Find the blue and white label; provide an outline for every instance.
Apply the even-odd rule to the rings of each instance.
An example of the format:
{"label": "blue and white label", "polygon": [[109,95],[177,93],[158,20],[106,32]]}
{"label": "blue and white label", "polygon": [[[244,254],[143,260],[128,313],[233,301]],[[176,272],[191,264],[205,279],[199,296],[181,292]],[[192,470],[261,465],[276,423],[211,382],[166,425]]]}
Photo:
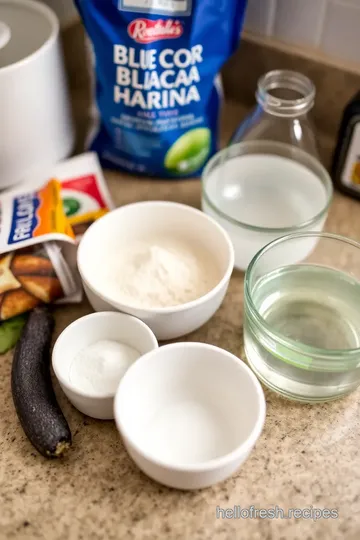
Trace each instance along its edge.
{"label": "blue and white label", "polygon": [[29,194],[25,194],[14,198],[12,217],[8,242],[8,246],[31,239],[33,237],[33,233],[38,224],[38,219],[36,211],[41,204],[37,195]]}
{"label": "blue and white label", "polygon": [[75,0],[92,45],[96,83],[96,105],[99,121],[92,132],[92,137],[89,143],[90,149],[96,151],[105,167],[124,169],[135,173],[175,179],[199,176],[206,162],[218,149],[219,114],[222,97],[219,91],[218,75],[223,64],[234,51],[238,43],[246,4],[245,0],[158,0]]}

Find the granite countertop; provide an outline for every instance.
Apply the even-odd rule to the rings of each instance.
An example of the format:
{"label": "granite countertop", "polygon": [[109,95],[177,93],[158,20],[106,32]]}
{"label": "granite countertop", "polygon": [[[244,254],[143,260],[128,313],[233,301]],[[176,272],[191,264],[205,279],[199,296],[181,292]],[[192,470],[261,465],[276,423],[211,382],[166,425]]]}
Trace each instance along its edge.
{"label": "granite countertop", "polygon": [[[317,540],[358,539],[360,535],[360,467],[360,389],[347,398],[332,403],[312,406],[288,402],[266,390],[267,416],[264,431],[249,459],[237,474],[227,481],[212,488],[196,492],[181,492],[161,487],[143,475],[127,456],[113,422],[97,421],[84,416],[72,407],[56,385],[56,393],[73,432],[73,448],[63,461],[47,461],[34,450],[23,433],[14,410],[10,388],[11,353],[0,358],[0,538],[50,540],[94,539],[179,540]],[[153,198],[177,201],[200,207],[200,181],[169,182],[134,178],[124,174],[106,172],[106,178],[116,205]],[[243,274],[235,270],[225,302],[209,324],[184,339],[214,343],[242,357]],[[216,507],[231,508],[238,505],[245,509],[252,505],[259,509],[276,505],[284,509],[312,507],[338,509],[339,518],[312,520],[216,519]],[[360,240],[360,204],[336,193],[326,229]],[[85,300],[81,305],[58,308],[56,315],[56,335],[75,319],[91,311]],[[225,140],[245,112],[241,107],[228,105],[225,111],[223,129]],[[328,159],[329,141],[322,137],[324,156]]]}

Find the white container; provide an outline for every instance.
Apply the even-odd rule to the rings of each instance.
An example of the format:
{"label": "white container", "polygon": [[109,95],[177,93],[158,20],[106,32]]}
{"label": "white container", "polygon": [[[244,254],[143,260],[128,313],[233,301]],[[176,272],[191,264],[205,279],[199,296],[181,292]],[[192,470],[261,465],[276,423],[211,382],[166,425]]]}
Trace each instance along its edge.
{"label": "white container", "polygon": [[[256,253],[266,245],[277,238],[295,232],[322,231],[325,223],[332,198],[332,182],[325,168],[313,157],[300,149],[281,143],[265,141],[248,141],[232,145],[217,154],[209,161],[204,171],[202,182],[202,210],[212,217],[228,232],[235,250],[235,267],[241,270],[245,270]],[[308,248],[299,256],[298,260],[307,256],[313,248],[313,243],[309,242]],[[296,263],[297,254],[293,254]]]}
{"label": "white container", "polygon": [[92,344],[104,340],[115,340],[134,348],[142,355],[157,348],[158,344],[153,332],[141,321],[133,317],[124,314],[112,312],[103,312],[90,314],[75,321],[66,328],[60,335],[55,344],[52,355],[52,363],[54,372],[62,389],[70,401],[78,410],[87,415],[99,419],[113,419],[114,401],[114,393],[100,396],[84,392],[70,383],[69,376],[70,366],[73,359],[78,352]]}
{"label": "white container", "polygon": [[0,0],[0,172],[0,189],[11,187],[44,166],[49,166],[66,157],[71,153],[74,145],[74,131],[59,34],[59,22],[51,9],[44,5],[31,0]]}
{"label": "white container", "polygon": [[249,455],[261,433],[265,419],[265,398],[259,382],[245,363],[227,351],[202,343],[188,343],[166,345],[144,356],[132,365],[121,380],[115,399],[115,421],[130,456],[144,473],[161,484],[180,489],[200,489],[224,480],[236,472]]}
{"label": "white container", "polygon": [[[214,314],[222,303],[227,290],[234,264],[234,256],[232,244],[226,232],[213,220],[200,211],[185,205],[169,202],[150,201],[131,204],[117,209],[98,220],[85,233],[78,250],[78,267],[83,283],[85,292],[91,304],[96,311],[117,310],[131,314],[143,320],[153,331],[159,340],[178,338],[195,330],[207,322]],[[178,235],[192,243],[194,239],[213,256],[214,264],[220,269],[221,279],[212,290],[198,299],[181,305],[166,308],[142,309],[119,303],[105,293],[98,285],[96,270],[99,259],[105,266],[110,255],[120,249],[123,237],[130,243],[134,240],[141,239],[144,235],[159,234],[163,235],[165,230],[171,239],[171,234]]]}

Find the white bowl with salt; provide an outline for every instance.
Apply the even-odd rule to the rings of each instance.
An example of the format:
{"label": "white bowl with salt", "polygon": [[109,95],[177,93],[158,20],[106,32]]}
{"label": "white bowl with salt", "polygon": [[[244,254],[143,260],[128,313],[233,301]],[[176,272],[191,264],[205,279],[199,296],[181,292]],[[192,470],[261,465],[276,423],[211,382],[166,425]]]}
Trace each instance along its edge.
{"label": "white bowl with salt", "polygon": [[52,364],[55,375],[62,389],[69,400],[79,411],[91,417],[104,420],[113,419],[113,406],[115,393],[122,378],[131,365],[142,356],[158,347],[157,341],[152,331],[140,320],[125,314],[113,312],[102,312],[87,315],[78,319],[71,324],[61,333],[56,342],[52,354]]}

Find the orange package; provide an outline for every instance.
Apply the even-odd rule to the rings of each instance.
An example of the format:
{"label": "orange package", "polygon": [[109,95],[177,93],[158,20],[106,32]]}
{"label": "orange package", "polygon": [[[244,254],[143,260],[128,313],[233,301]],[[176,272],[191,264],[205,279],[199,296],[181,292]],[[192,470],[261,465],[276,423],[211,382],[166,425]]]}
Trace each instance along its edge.
{"label": "orange package", "polygon": [[28,311],[41,303],[51,303],[61,298],[75,294],[78,287],[76,280],[61,252],[61,246],[70,244],[75,245],[75,237],[72,229],[64,213],[61,195],[61,186],[59,181],[52,179],[43,188],[29,193],[13,195],[9,194],[3,196],[1,201],[0,234],[0,321]]}

